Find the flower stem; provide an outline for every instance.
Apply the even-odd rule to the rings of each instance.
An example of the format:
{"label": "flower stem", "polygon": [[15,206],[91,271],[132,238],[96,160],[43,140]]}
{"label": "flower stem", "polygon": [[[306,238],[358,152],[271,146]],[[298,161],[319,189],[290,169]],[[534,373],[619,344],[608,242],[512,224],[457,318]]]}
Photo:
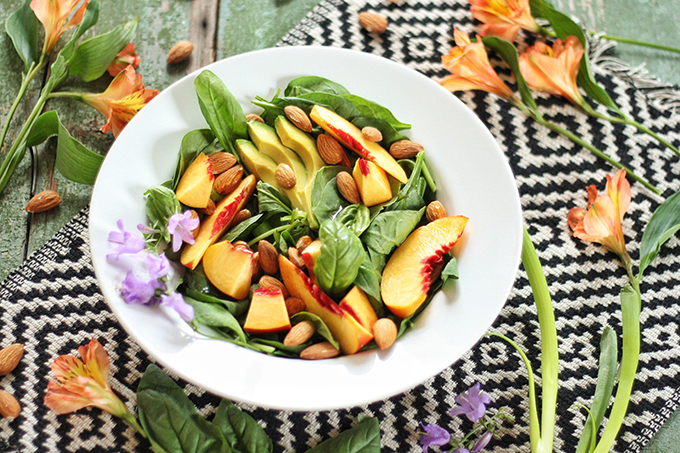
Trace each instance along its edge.
{"label": "flower stem", "polygon": [[[599,35],[600,38],[616,41],[624,43],[647,47],[659,50],[669,51],[671,52],[680,53],[680,49],[668,46],[627,38],[604,34],[605,35]],[[596,34],[593,32],[588,32],[592,35]]]}
{"label": "flower stem", "polygon": [[134,416],[128,412],[126,412],[126,414],[121,418],[124,420],[129,424],[135,428],[145,439],[148,438],[148,434],[146,432],[139,424]]}

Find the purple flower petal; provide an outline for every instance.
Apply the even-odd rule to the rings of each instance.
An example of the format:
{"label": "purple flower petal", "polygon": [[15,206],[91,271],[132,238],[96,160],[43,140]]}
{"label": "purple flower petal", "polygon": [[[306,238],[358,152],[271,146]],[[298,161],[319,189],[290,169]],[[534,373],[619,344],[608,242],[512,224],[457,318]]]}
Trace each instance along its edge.
{"label": "purple flower petal", "polygon": [[161,288],[164,286],[155,279],[148,281],[144,281],[137,278],[130,269],[128,271],[126,277],[121,284],[120,293],[126,303],[131,304],[149,305],[154,299],[156,289]]}
{"label": "purple flower petal", "polygon": [[465,415],[470,421],[475,422],[482,418],[486,411],[486,404],[492,403],[489,395],[481,393],[481,385],[477,383],[464,392],[455,397],[455,401],[459,406],[453,408],[450,412],[451,416]]}
{"label": "purple flower petal", "polygon": [[464,448],[459,448],[455,450],[451,453],[470,453],[470,451],[468,449]]}
{"label": "purple flower petal", "polygon": [[179,293],[175,292],[171,294],[163,294],[160,300],[159,305],[167,306],[175,310],[185,321],[189,322],[194,319],[194,311],[193,307],[184,301],[183,296]]}
{"label": "purple flower petal", "polygon": [[420,443],[423,447],[423,452],[426,453],[428,452],[428,447],[433,445],[436,446],[440,446],[445,445],[449,443],[451,438],[449,432],[445,429],[434,424],[422,425],[427,434],[421,436]]}
{"label": "purple flower petal", "polygon": [[110,253],[107,254],[107,258],[112,258],[119,259],[121,254],[135,254],[145,249],[145,243],[144,239],[140,238],[125,230],[123,224],[123,220],[119,219],[117,223],[119,231],[112,231],[109,233],[108,240],[119,245],[113,249]]}
{"label": "purple flower petal", "polygon": [[493,437],[493,433],[490,431],[486,431],[475,443],[472,449],[472,453],[477,453],[484,449],[489,443]]}
{"label": "purple flower petal", "polygon": [[188,210],[180,214],[175,214],[170,217],[167,228],[172,237],[172,251],[177,252],[181,247],[183,242],[190,244],[194,244],[195,242],[192,232],[199,224],[199,218],[191,218],[191,211]]}
{"label": "purple flower petal", "polygon": [[138,224],[137,227],[137,228],[141,233],[146,234],[152,234],[156,232],[154,229],[146,225],[142,224]]}
{"label": "purple flower petal", "polygon": [[157,256],[153,254],[146,254],[145,260],[149,274],[150,278],[155,279],[161,278],[168,274],[171,268],[170,262],[164,254]]}

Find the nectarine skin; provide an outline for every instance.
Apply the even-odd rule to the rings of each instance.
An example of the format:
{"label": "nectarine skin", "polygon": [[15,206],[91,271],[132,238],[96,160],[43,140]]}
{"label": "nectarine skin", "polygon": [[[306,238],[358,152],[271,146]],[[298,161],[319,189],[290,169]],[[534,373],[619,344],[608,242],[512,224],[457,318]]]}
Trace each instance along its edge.
{"label": "nectarine skin", "polygon": [[441,262],[444,254],[449,252],[463,233],[468,219],[462,216],[453,216],[438,219],[413,231],[407,238],[395,251],[384,268],[381,283],[381,295],[385,304],[392,313],[401,318],[405,318],[412,315],[422,304],[426,299],[432,283],[433,272]]}
{"label": "nectarine skin", "polygon": [[212,167],[209,159],[204,153],[200,153],[187,168],[180,179],[175,192],[177,199],[183,204],[195,208],[206,208],[209,203],[215,177],[212,172]]}

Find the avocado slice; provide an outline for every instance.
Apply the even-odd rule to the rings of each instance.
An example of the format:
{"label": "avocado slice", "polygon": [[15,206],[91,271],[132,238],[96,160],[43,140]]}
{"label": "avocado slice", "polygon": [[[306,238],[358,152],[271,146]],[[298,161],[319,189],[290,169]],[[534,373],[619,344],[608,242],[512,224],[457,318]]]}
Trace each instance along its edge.
{"label": "avocado slice", "polygon": [[278,164],[284,163],[290,166],[296,174],[296,185],[293,189],[303,192],[308,182],[307,171],[302,161],[296,153],[282,144],[274,128],[263,123],[255,121],[248,122],[248,132],[251,139],[254,144],[259,151],[272,159]]}
{"label": "avocado slice", "polygon": [[316,140],[311,136],[295,126],[284,116],[279,116],[275,119],[274,126],[276,131],[283,145],[295,151],[302,160],[307,170],[308,184],[311,183],[316,172],[326,165],[319,154],[317,149]]}

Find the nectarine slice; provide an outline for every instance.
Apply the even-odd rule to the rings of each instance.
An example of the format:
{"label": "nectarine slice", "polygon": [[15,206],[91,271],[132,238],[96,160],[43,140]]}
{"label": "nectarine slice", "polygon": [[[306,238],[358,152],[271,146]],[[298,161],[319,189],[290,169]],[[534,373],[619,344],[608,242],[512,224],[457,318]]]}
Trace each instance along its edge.
{"label": "nectarine slice", "polygon": [[356,161],[352,174],[356,182],[363,204],[369,207],[388,201],[392,198],[392,192],[390,183],[387,175],[383,169],[374,163],[365,159],[361,158]]}
{"label": "nectarine slice", "polygon": [[244,325],[244,331],[253,334],[260,334],[280,332],[291,328],[290,319],[286,307],[284,298],[280,288],[268,287],[266,288],[259,288],[254,291]]}
{"label": "nectarine slice", "polygon": [[209,203],[215,177],[212,172],[210,161],[204,153],[200,153],[186,169],[181,178],[175,191],[177,199],[184,205],[196,208],[206,208]]}
{"label": "nectarine slice", "polygon": [[412,315],[425,301],[432,282],[433,271],[442,261],[443,255],[449,252],[461,236],[469,219],[462,216],[452,216],[438,219],[413,231],[407,238],[395,251],[387,263],[383,271],[381,283],[381,295],[384,303],[393,314],[402,318]]}
{"label": "nectarine slice", "polygon": [[203,258],[203,269],[205,274],[208,279],[218,290],[235,299],[240,300],[245,299],[249,293],[255,262],[253,258],[254,254],[252,250],[244,248],[236,248],[228,241],[224,241],[211,245],[206,251]]}
{"label": "nectarine slice", "polygon": [[349,312],[354,316],[367,331],[372,332],[373,325],[377,320],[378,318],[372,305],[363,290],[357,286],[354,286],[345,296],[338,306]]}

